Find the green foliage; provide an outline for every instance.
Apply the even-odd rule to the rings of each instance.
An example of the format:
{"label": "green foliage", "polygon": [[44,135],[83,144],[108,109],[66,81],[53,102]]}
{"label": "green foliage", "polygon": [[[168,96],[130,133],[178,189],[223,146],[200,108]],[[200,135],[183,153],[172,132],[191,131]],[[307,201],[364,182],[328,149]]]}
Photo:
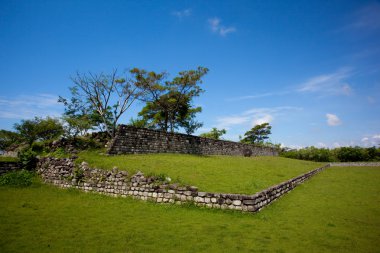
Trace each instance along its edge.
{"label": "green foliage", "polygon": [[23,187],[31,186],[34,175],[32,172],[26,170],[23,170],[19,171],[12,171],[4,174],[0,176],[0,186],[4,186]]}
{"label": "green foliage", "polygon": [[346,162],[369,161],[380,161],[380,148],[373,147],[369,148],[357,147],[344,147],[332,149],[321,148],[311,147],[301,149],[297,150],[292,150],[286,151],[281,153],[281,156],[289,158],[297,159],[314,161],[323,162]]}
{"label": "green foliage", "polygon": [[244,135],[244,138],[240,141],[244,143],[249,143],[253,144],[258,143],[263,143],[267,138],[268,140],[270,133],[271,135],[271,129],[272,127],[268,124],[270,123],[265,123],[258,125],[254,126],[251,130],[247,131]]}
{"label": "green foliage", "polygon": [[219,140],[222,135],[226,134],[226,130],[224,129],[219,130],[216,128],[212,128],[212,130],[211,131],[206,133],[200,134],[200,137],[210,138],[214,139]]}
{"label": "green foliage", "polygon": [[31,148],[27,148],[22,150],[18,153],[18,155],[19,161],[21,165],[22,168],[29,171],[34,170],[37,164],[37,159],[36,155],[37,155]]}
{"label": "green foliage", "polygon": [[62,124],[56,119],[48,117],[45,119],[37,117],[31,120],[22,120],[20,124],[15,124],[14,127],[17,131],[21,138],[21,139],[25,141],[31,145],[34,141],[41,140],[49,140],[54,139],[60,136],[64,133]]}
{"label": "green foliage", "polygon": [[129,125],[139,128],[147,128],[149,127],[147,121],[141,118],[131,118],[129,124]]}
{"label": "green foliage", "polygon": [[339,161],[344,162],[351,162],[362,161],[366,161],[370,160],[370,158],[367,149],[359,147],[342,147],[336,150],[336,155]]}
{"label": "green foliage", "polygon": [[78,180],[78,182],[79,182],[83,181],[84,177],[84,173],[83,169],[79,168],[75,168],[73,172],[74,176],[74,178]]}
{"label": "green foliage", "polygon": [[145,107],[140,111],[138,120],[134,122],[146,127],[158,129],[168,132],[173,132],[179,128],[183,128],[187,134],[190,134],[203,125],[195,120],[195,115],[202,111],[201,107],[193,107],[192,102],[193,98],[199,96],[203,91],[199,85],[203,76],[207,74],[208,68],[199,67],[195,70],[183,71],[171,81],[166,81],[167,74],[165,72],[161,73],[149,72],[135,68],[131,70],[136,81],[136,85],[144,91],[141,100],[147,103]]}
{"label": "green foliage", "polygon": [[44,142],[34,142],[31,147],[32,151],[38,154],[39,154],[43,153],[46,149],[46,143]]}
{"label": "green foliage", "polygon": [[281,153],[281,156],[289,158],[304,160],[314,161],[321,162],[332,162],[336,161],[336,159],[332,152],[329,149],[312,147],[308,147],[303,149],[297,150],[292,150],[284,152]]}
{"label": "green foliage", "polygon": [[16,145],[20,143],[21,141],[21,136],[17,133],[10,131],[4,130],[0,130],[0,150],[6,150],[13,145]]}

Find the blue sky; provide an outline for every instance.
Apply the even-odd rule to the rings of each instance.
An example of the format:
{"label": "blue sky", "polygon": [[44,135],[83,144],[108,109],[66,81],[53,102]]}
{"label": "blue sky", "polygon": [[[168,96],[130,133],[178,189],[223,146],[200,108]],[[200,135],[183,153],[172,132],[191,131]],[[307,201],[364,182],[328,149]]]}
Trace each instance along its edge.
{"label": "blue sky", "polygon": [[[197,118],[205,124],[197,133],[205,132],[215,127],[228,129],[224,139],[236,140],[256,123],[270,122],[273,127],[270,141],[292,147],[302,147],[306,146],[331,147],[352,145],[371,146],[380,142],[380,1],[164,1],[0,1],[0,128],[11,130],[13,125],[22,119],[45,115],[59,116],[64,109],[57,102],[58,95],[69,97],[70,78],[76,71],[109,72],[114,69],[123,70],[134,67],[160,72],[167,71],[173,77],[178,71],[192,69],[203,65],[211,70],[204,79],[203,87],[206,92],[196,99],[195,104],[203,106],[203,111]],[[139,111],[144,104],[136,103],[119,123],[125,123]]]}

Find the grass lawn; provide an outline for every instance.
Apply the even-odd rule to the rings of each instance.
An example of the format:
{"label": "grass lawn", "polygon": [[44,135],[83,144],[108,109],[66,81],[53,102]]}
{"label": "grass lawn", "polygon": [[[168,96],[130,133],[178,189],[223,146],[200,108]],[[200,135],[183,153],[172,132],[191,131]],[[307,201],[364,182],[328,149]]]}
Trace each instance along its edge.
{"label": "grass lawn", "polygon": [[37,184],[28,188],[20,188],[0,187],[0,252],[225,252],[380,252],[380,168],[333,168],[325,170],[257,214],[245,214],[237,212],[205,209],[185,206],[162,205],[129,199],[115,198],[70,190],[59,189],[51,186]]}
{"label": "grass lawn", "polygon": [[18,158],[16,157],[12,157],[0,156],[0,162],[17,162],[18,160]]}
{"label": "grass lawn", "polygon": [[264,189],[321,166],[325,164],[278,157],[256,157],[208,156],[169,154],[120,155],[118,156],[110,156],[102,155],[95,151],[87,151],[79,154],[79,161],[86,161],[93,167],[105,169],[112,169],[115,165],[120,169],[133,173],[139,170],[147,174],[152,173],[158,174],[163,173],[169,176],[175,181],[179,181],[185,184],[198,186],[200,191],[232,193],[241,193],[252,194]]}

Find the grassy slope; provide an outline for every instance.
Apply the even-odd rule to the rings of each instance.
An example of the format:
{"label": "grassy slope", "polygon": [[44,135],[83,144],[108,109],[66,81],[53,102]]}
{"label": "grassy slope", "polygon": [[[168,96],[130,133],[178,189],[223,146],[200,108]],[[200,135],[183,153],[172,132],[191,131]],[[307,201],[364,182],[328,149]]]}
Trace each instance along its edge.
{"label": "grassy slope", "polygon": [[140,170],[146,173],[165,173],[175,181],[179,181],[188,184],[198,186],[201,191],[236,193],[243,193],[252,194],[258,191],[279,183],[321,166],[322,163],[311,162],[278,157],[253,157],[249,158],[243,157],[219,156],[203,156],[171,154],[128,155],[112,156],[100,155],[93,151],[91,152],[84,152],[79,155],[79,161],[85,161],[94,167],[106,169],[112,169],[115,165],[120,169],[126,170],[132,173]]}
{"label": "grassy slope", "polygon": [[310,180],[257,214],[245,214],[234,212],[148,203],[131,199],[113,198],[99,195],[82,193],[71,190],[64,190],[45,185],[22,189],[0,187],[0,252],[306,252],[379,252],[380,230],[380,167],[376,168],[330,168]]}

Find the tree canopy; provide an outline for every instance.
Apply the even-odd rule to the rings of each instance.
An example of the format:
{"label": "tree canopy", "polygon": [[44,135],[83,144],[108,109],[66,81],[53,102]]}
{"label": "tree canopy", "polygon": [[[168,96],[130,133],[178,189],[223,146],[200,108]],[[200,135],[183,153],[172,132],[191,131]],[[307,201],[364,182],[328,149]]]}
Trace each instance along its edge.
{"label": "tree canopy", "polygon": [[241,141],[241,142],[246,143],[250,143],[254,144],[258,143],[262,143],[269,138],[269,136],[271,133],[271,128],[272,128],[269,123],[265,123],[258,125],[254,126],[251,130],[247,131],[244,135],[244,137]]}
{"label": "tree canopy", "polygon": [[145,106],[139,113],[139,119],[131,121],[137,124],[147,127],[172,132],[176,129],[183,128],[189,134],[193,133],[196,129],[202,126],[202,123],[195,121],[195,114],[201,112],[201,107],[194,107],[192,104],[193,99],[201,94],[204,90],[198,85],[202,83],[202,77],[207,74],[208,68],[198,67],[196,70],[182,71],[170,81],[166,80],[168,76],[166,72],[159,73],[151,72],[136,68],[131,70],[137,85],[143,91],[140,100],[146,102]]}
{"label": "tree canopy", "polygon": [[85,74],[77,73],[72,79],[74,85],[71,89],[72,97],[70,101],[64,98],[60,97],[59,102],[61,102],[66,106],[65,115],[72,120],[67,122],[78,131],[83,131],[92,124],[95,125],[102,130],[103,128],[112,137],[115,135],[117,124],[120,118],[130,107],[133,103],[141,94],[141,90],[136,86],[134,81],[129,78],[119,75],[115,69],[112,73],[108,74],[101,73],[99,74],[91,73]]}
{"label": "tree canopy", "polygon": [[211,131],[206,133],[200,134],[201,137],[210,138],[214,139],[219,140],[222,135],[226,134],[226,130],[224,129],[218,130],[218,129],[214,127]]}
{"label": "tree canopy", "polygon": [[43,118],[35,117],[34,119],[26,120],[22,120],[21,123],[16,123],[14,126],[18,135],[19,135],[21,139],[31,145],[34,141],[41,140],[48,140],[56,138],[62,135],[64,131],[62,124],[58,121],[60,120],[49,117],[43,119]]}

